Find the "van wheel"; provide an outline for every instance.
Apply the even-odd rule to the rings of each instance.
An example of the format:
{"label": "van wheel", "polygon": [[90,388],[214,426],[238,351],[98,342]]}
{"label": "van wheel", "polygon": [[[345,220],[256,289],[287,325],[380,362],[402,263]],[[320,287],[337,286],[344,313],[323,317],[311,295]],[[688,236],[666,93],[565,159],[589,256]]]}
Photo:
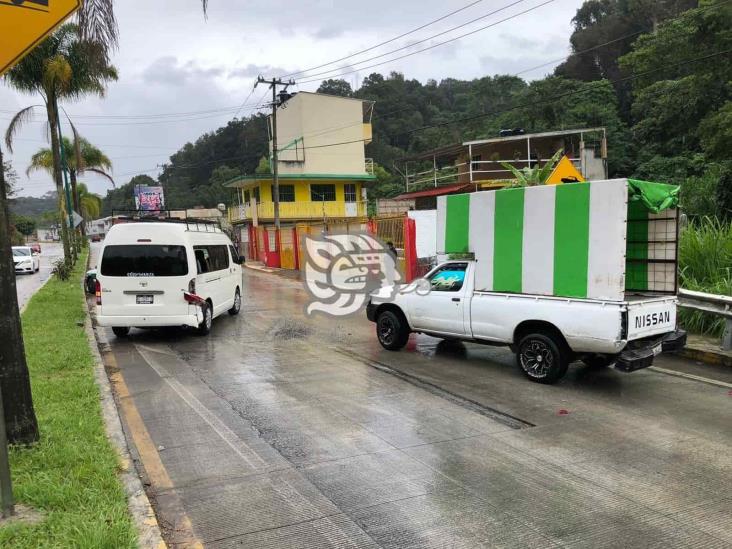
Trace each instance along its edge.
{"label": "van wheel", "polygon": [[385,349],[394,351],[399,350],[405,346],[409,337],[409,329],[404,319],[392,311],[386,310],[379,314],[376,323],[377,336],[380,343]]}
{"label": "van wheel", "polygon": [[237,287],[235,294],[234,301],[232,308],[228,310],[228,313],[233,316],[233,315],[237,315],[240,311],[241,307],[241,298],[240,291]]}
{"label": "van wheel", "polygon": [[212,324],[212,308],[210,304],[206,303],[206,304],[202,306],[203,318],[202,322],[199,325],[197,330],[199,335],[208,335],[210,332]]}
{"label": "van wheel", "polygon": [[588,366],[592,367],[597,368],[607,367],[613,364],[617,361],[617,355],[612,355],[597,354],[593,355],[590,355],[582,359],[582,362]]}
{"label": "van wheel", "polygon": [[121,338],[125,337],[129,334],[130,328],[128,327],[112,327],[113,332],[116,337]]}
{"label": "van wheel", "polygon": [[531,333],[522,338],[518,346],[516,356],[518,365],[529,379],[538,383],[549,384],[555,383],[566,374],[569,363],[563,341],[559,341],[557,337],[551,334],[537,333]]}

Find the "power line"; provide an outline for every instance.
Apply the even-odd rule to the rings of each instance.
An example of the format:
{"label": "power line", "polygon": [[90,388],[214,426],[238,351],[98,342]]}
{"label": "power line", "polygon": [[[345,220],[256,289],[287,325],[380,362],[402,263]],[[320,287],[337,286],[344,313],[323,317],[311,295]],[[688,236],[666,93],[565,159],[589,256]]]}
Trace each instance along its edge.
{"label": "power line", "polygon": [[[246,102],[251,95],[240,105],[236,105],[214,109],[169,113],[156,113],[133,115],[109,115],[101,114],[97,115],[83,114],[69,114],[74,119],[119,119],[124,120],[133,119],[147,119],[194,116],[221,113],[236,112],[244,107],[258,108],[256,104],[247,105]],[[11,114],[16,114],[15,110],[0,109],[0,113]]]}
{"label": "power line", "polygon": [[340,62],[378,48],[382,46],[400,39],[432,25],[469,8],[479,3],[484,0],[476,0],[463,7],[453,11],[436,19],[390,39],[379,43],[344,57],[319,65],[281,76],[280,78],[287,78]]}
{"label": "power line", "polygon": [[[368,58],[355,62],[354,65],[357,65],[375,60],[397,52],[405,50],[426,42],[443,35],[448,34],[458,29],[463,28],[471,24],[505,10],[527,0],[516,0],[516,1],[459,25],[458,25],[402,47]],[[341,70],[345,67],[330,69],[322,72],[303,76],[306,78],[316,77]]]}
{"label": "power line", "polygon": [[[362,67],[337,74],[328,75],[328,78],[339,77],[369,69],[386,64],[418,54],[472,35],[535,10],[555,1],[556,0],[547,0],[537,5],[500,20],[463,34],[412,52],[368,66]],[[322,81],[321,77],[308,80],[302,80],[298,82],[301,84]],[[518,0],[507,7],[526,0]],[[389,53],[374,57],[373,59],[387,55],[394,52]],[[399,49],[402,50],[413,46],[412,45]],[[355,64],[359,64],[367,61],[363,61]],[[417,43],[425,42],[423,41]]]}

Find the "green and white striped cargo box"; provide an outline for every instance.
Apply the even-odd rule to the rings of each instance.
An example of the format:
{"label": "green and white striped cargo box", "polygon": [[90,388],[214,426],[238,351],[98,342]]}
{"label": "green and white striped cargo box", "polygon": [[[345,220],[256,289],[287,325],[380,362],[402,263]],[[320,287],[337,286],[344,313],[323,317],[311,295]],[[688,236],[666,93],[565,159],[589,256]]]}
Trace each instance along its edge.
{"label": "green and white striped cargo box", "polygon": [[[626,247],[633,290],[674,289],[676,273],[675,252],[676,233],[675,210],[678,199],[678,187],[623,179],[508,189],[438,197],[437,210],[437,252],[447,254],[474,253],[476,261],[476,290],[573,297],[622,301],[626,290]],[[674,236],[663,243],[657,243],[648,232],[662,230]],[[643,222],[660,216],[671,220],[672,226]],[[668,259],[672,252],[674,262],[653,263],[660,255]],[[633,238],[632,245],[627,242],[629,231]],[[628,223],[629,208],[633,221]]]}

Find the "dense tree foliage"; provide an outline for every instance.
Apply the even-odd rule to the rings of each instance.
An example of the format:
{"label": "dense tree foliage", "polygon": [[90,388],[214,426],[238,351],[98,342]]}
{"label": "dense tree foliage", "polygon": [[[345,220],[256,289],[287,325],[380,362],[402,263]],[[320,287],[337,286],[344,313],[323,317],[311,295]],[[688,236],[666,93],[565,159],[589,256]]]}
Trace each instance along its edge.
{"label": "dense tree foliage", "polygon": [[11,219],[14,225],[16,230],[21,234],[25,236],[30,236],[35,232],[36,228],[36,221],[32,217],[26,216],[13,216]]}
{"label": "dense tree foliage", "polygon": [[57,210],[58,202],[56,191],[49,191],[41,197],[30,197],[22,196],[15,198],[10,201],[10,208],[11,214],[38,217],[47,212],[52,212]]}

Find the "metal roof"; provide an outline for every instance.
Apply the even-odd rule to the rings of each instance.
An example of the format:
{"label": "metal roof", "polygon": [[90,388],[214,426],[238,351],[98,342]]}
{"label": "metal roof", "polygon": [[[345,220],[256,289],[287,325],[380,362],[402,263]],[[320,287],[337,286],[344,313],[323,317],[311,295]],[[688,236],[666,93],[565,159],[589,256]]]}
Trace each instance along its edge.
{"label": "metal roof", "polygon": [[424,160],[434,156],[439,157],[452,155],[456,155],[464,151],[464,148],[471,145],[478,145],[505,142],[529,139],[537,139],[541,138],[593,132],[602,131],[607,129],[603,127],[594,127],[590,128],[583,128],[526,134],[515,135],[503,137],[499,137],[468,141],[445,146],[420,153],[401,158],[401,161]]}
{"label": "metal roof", "polygon": [[526,134],[515,135],[503,137],[491,138],[480,140],[467,141],[462,143],[463,146],[484,144],[509,141],[521,140],[529,138],[535,138],[550,137],[600,131],[605,131],[605,127],[595,127],[593,128],[581,128],[568,130],[564,130]]}

